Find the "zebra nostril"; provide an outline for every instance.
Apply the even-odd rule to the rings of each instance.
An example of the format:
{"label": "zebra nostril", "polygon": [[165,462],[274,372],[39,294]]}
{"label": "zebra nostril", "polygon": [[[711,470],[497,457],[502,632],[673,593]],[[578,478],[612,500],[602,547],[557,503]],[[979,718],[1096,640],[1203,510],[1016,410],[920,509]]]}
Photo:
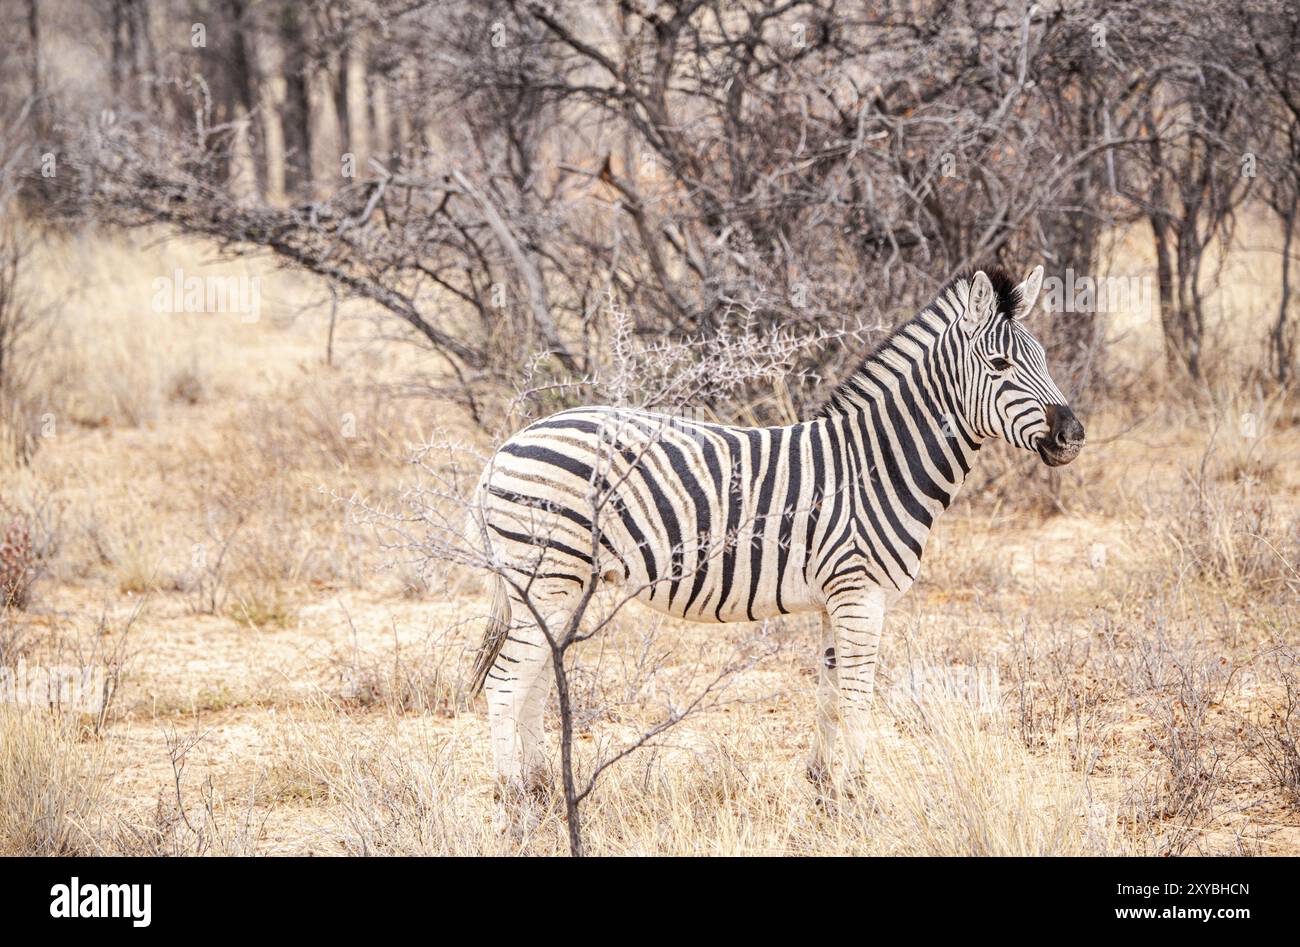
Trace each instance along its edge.
{"label": "zebra nostril", "polygon": [[1054,450],[1065,450],[1081,446],[1084,435],[1083,426],[1067,405],[1046,405],[1045,411],[1050,431],[1047,442]]}

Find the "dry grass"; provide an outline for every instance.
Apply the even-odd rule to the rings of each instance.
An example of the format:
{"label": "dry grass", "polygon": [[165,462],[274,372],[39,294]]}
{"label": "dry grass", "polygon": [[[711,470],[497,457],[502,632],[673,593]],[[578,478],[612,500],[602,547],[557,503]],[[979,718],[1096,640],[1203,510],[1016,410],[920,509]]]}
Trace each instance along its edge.
{"label": "dry grass", "polygon": [[[1000,719],[987,719],[959,700],[926,705],[922,712],[880,718],[866,777],[834,787],[834,798],[823,798],[807,783],[794,759],[757,759],[743,729],[713,720],[674,738],[671,745],[611,771],[588,806],[586,844],[592,854],[753,855],[833,853],[863,855],[1039,855],[1122,854],[1129,849],[1116,820],[1118,800],[1108,799],[1063,757],[1031,754]],[[286,741],[281,764],[282,787],[323,810],[331,836],[349,854],[449,855],[484,854],[563,854],[568,844],[558,799],[533,810],[530,820],[503,831],[486,775],[483,742],[389,717],[377,727],[363,725],[319,704],[316,723],[297,723]],[[590,765],[595,749],[589,741],[581,765]]]}
{"label": "dry grass", "polygon": [[[343,315],[333,368],[323,365],[323,312],[301,308],[312,288],[250,262],[235,268],[263,277],[262,319],[153,313],[149,284],[176,269],[232,273],[189,242],[144,245],[90,236],[45,250],[40,269],[48,303],[62,314],[36,391],[54,420],[27,468],[5,470],[6,497],[33,519],[43,553],[27,611],[0,617],[4,665],[70,660],[115,661],[122,680],[101,727],[1,706],[0,829],[7,851],[154,854],[559,854],[568,849],[557,807],[538,807],[526,824],[503,830],[493,796],[483,707],[465,702],[462,682],[485,606],[476,581],[397,570],[336,496],[391,503],[406,481],[405,446],[456,420],[372,384],[402,379],[412,356],[375,345]],[[1300,420],[1295,401],[1224,383],[1196,399],[1163,398],[1146,380],[1127,408],[1088,417],[1089,446],[1078,463],[1047,476],[1009,451],[990,446],[964,500],[939,523],[920,582],[889,619],[867,775],[820,799],[802,774],[813,718],[815,623],[804,620],[712,627],[660,620],[630,608],[609,635],[578,652],[579,768],[640,733],[758,637],[772,646],[734,682],[726,700],[608,771],[585,809],[589,850],[603,854],[1036,854],[1300,852],[1294,664],[1276,658],[1296,651],[1300,504]],[[994,707],[931,694],[918,703],[884,698],[916,664],[938,669],[985,668],[998,675]],[[1154,324],[1118,321],[1117,378],[1149,367]],[[463,427],[450,435],[483,446]],[[127,628],[132,660],[120,660]]]}
{"label": "dry grass", "polygon": [[4,853],[40,856],[90,854],[97,820],[102,816],[106,798],[106,748],[99,742],[84,739],[82,729],[73,721],[34,710],[19,709],[7,704],[0,706],[0,848]]}

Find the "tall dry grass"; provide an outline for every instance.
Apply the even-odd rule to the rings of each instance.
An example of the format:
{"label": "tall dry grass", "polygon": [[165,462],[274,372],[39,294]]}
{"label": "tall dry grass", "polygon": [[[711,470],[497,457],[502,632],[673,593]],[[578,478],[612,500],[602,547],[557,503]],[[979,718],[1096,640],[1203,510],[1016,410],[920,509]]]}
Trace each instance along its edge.
{"label": "tall dry grass", "polygon": [[74,720],[5,703],[0,704],[0,847],[6,854],[43,856],[89,854],[94,851],[94,839],[107,797],[106,746],[93,739],[86,739],[81,727]]}
{"label": "tall dry grass", "polygon": [[[837,783],[824,798],[806,781],[797,759],[764,757],[743,734],[700,730],[645,751],[607,771],[584,809],[584,843],[589,853],[605,855],[1067,855],[1122,854],[1131,850],[1117,822],[1118,803],[1060,753],[1032,753],[999,716],[989,718],[961,700],[937,702],[905,717],[881,713],[864,776]],[[347,854],[430,855],[564,854],[569,846],[559,801],[508,811],[493,798],[486,740],[459,732],[450,736],[393,716],[380,728],[364,726],[319,704],[316,713],[295,723],[283,742],[278,770],[284,791],[312,801]],[[580,742],[581,766],[592,763],[593,745]]]}

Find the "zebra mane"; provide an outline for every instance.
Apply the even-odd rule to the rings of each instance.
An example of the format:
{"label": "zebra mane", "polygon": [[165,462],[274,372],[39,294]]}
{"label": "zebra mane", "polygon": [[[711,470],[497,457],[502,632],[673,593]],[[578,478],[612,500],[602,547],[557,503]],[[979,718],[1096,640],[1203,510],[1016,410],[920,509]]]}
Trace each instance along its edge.
{"label": "zebra mane", "polygon": [[[1009,318],[1015,313],[1021,302],[1021,295],[1019,285],[1005,270],[995,267],[982,269],[990,281],[995,294],[997,312]],[[971,282],[979,269],[970,269],[949,281],[937,295],[936,301],[954,288],[959,281]]]}
{"label": "zebra mane", "polygon": [[[954,297],[958,285],[964,282],[969,284],[979,269],[969,269],[953,277],[936,293],[934,298],[915,315],[896,326],[835,389],[814,416],[824,417],[842,407],[844,396],[853,393],[853,380],[863,373],[885,353],[893,349],[895,341],[912,325],[935,315],[947,322],[950,316],[937,304],[948,298],[954,312],[960,312],[964,301]],[[1010,319],[1021,303],[1020,286],[1000,267],[982,268],[993,288],[996,302],[996,313]]]}

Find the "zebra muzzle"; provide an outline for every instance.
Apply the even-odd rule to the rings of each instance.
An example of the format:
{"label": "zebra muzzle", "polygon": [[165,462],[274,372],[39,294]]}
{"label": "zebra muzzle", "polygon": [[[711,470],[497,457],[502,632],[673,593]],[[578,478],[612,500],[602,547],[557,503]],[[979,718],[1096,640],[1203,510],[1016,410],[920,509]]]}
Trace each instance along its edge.
{"label": "zebra muzzle", "polygon": [[1053,467],[1067,464],[1076,458],[1082,448],[1085,438],[1085,428],[1067,405],[1045,405],[1044,409],[1049,428],[1049,432],[1038,441],[1038,453],[1046,464]]}

